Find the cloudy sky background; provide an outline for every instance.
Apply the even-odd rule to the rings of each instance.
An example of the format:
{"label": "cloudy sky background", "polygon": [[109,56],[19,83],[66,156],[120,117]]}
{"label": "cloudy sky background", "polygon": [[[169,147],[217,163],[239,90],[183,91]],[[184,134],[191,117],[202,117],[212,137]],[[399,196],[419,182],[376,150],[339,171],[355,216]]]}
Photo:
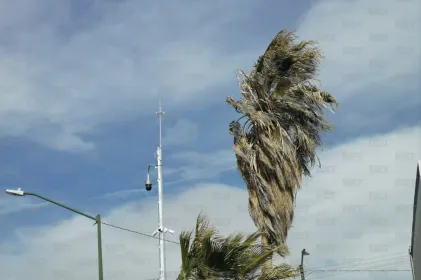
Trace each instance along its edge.
{"label": "cloudy sky background", "polygon": [[[236,172],[231,139],[227,132],[228,122],[237,117],[224,102],[227,95],[239,96],[235,72],[238,68],[248,70],[276,33],[283,28],[295,29],[300,38],[318,40],[327,57],[319,73],[324,89],[332,91],[341,103],[340,111],[327,117],[336,125],[336,131],[325,137],[326,146],[321,155],[323,167],[314,171],[314,177],[306,182],[299,195],[295,224],[289,238],[291,255],[286,261],[297,266],[302,247],[312,253],[305,260],[310,275],[305,279],[317,279],[329,276],[333,279],[409,279],[410,272],[341,273],[315,271],[321,269],[410,269],[406,250],[409,246],[416,161],[421,158],[420,87],[420,0],[351,1],[241,1],[162,1],[155,3],[144,1],[84,1],[20,0],[0,2],[0,155],[0,186],[36,192],[92,214],[101,213],[107,222],[150,234],[157,228],[156,190],[146,193],[143,183],[147,165],[153,163],[158,133],[156,110],[160,98],[167,114],[164,122],[165,198],[165,225],[177,231],[192,227],[198,213],[204,210],[223,234],[238,230],[249,232],[255,230],[247,212],[247,195],[240,177]],[[0,265],[5,279],[91,279],[97,276],[95,229],[90,221],[34,198],[19,198],[2,195],[0,199]],[[158,276],[157,240],[103,226],[105,278],[150,279]],[[180,263],[177,244],[167,243],[168,279],[173,279]],[[171,240],[177,240],[177,236],[167,236]]]}

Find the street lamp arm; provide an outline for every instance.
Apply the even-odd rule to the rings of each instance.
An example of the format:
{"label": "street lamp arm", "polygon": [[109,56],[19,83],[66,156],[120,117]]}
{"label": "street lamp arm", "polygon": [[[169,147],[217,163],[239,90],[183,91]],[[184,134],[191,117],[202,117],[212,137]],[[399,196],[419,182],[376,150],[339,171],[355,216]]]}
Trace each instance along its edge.
{"label": "street lamp arm", "polygon": [[148,167],[148,174],[150,173],[150,169],[151,167],[155,167],[157,166],[153,164],[149,164]]}
{"label": "street lamp arm", "polygon": [[47,198],[35,193],[28,192],[24,192],[25,197],[27,195],[29,195],[34,196],[51,203],[75,213],[86,217],[97,222],[97,219],[94,217],[77,210],[67,206],[60,203]]}

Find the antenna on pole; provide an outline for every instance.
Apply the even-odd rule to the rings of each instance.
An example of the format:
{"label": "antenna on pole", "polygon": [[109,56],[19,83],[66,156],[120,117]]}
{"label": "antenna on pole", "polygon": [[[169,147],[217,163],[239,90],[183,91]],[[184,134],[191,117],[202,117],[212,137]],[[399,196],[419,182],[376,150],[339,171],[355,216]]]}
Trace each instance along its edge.
{"label": "antenna on pole", "polygon": [[157,112],[155,113],[158,115],[159,119],[159,146],[162,150],[162,118],[165,114],[166,113],[162,111],[162,107],[161,100],[159,102],[159,108]]}

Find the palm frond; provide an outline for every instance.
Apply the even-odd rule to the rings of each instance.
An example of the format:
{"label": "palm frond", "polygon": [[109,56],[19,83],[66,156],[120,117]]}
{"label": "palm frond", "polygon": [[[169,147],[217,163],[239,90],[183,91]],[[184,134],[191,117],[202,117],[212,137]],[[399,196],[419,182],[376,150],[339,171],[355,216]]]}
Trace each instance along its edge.
{"label": "palm frond", "polygon": [[[262,265],[272,258],[273,254],[281,250],[288,251],[285,245],[277,247],[268,246],[270,247],[261,246],[259,239],[261,235],[259,232],[246,235],[241,233],[234,233],[226,237],[220,236],[216,229],[211,226],[208,219],[205,215],[200,214],[197,219],[194,238],[193,232],[183,231],[180,235],[180,245],[182,260],[181,270],[177,280],[236,279],[240,280],[255,279],[261,274]],[[282,276],[278,270],[278,275]]]}

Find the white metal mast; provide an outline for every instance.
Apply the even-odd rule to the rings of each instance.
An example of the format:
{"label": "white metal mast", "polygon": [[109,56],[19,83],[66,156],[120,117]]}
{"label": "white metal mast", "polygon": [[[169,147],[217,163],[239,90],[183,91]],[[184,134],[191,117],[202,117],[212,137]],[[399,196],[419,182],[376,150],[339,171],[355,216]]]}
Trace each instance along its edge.
{"label": "white metal mast", "polygon": [[165,260],[165,248],[164,250],[165,233],[170,232],[168,233],[174,234],[175,232],[170,229],[164,228],[163,221],[163,185],[162,158],[162,118],[165,113],[162,110],[161,102],[159,102],[159,108],[156,113],[159,118],[159,145],[156,150],[157,164],[148,166],[148,171],[147,176],[145,182],[145,186],[147,191],[151,191],[152,187],[152,184],[150,180],[150,176],[149,171],[150,171],[150,167],[154,166],[158,171],[157,177],[158,189],[158,228],[151,234],[154,236],[159,233],[159,265],[160,269],[159,280],[166,280]]}
{"label": "white metal mast", "polygon": [[156,167],[158,171],[158,176],[157,180],[158,186],[158,212],[159,226],[157,230],[152,234],[155,235],[159,232],[159,243],[160,271],[159,280],[166,280],[165,273],[166,273],[165,268],[165,259],[164,238],[164,234],[167,232],[174,234],[175,231],[164,228],[163,221],[163,198],[162,161],[162,117],[165,113],[162,110],[161,102],[159,102],[159,109],[156,113],[159,118],[159,146],[156,152],[157,159],[157,163]]}

